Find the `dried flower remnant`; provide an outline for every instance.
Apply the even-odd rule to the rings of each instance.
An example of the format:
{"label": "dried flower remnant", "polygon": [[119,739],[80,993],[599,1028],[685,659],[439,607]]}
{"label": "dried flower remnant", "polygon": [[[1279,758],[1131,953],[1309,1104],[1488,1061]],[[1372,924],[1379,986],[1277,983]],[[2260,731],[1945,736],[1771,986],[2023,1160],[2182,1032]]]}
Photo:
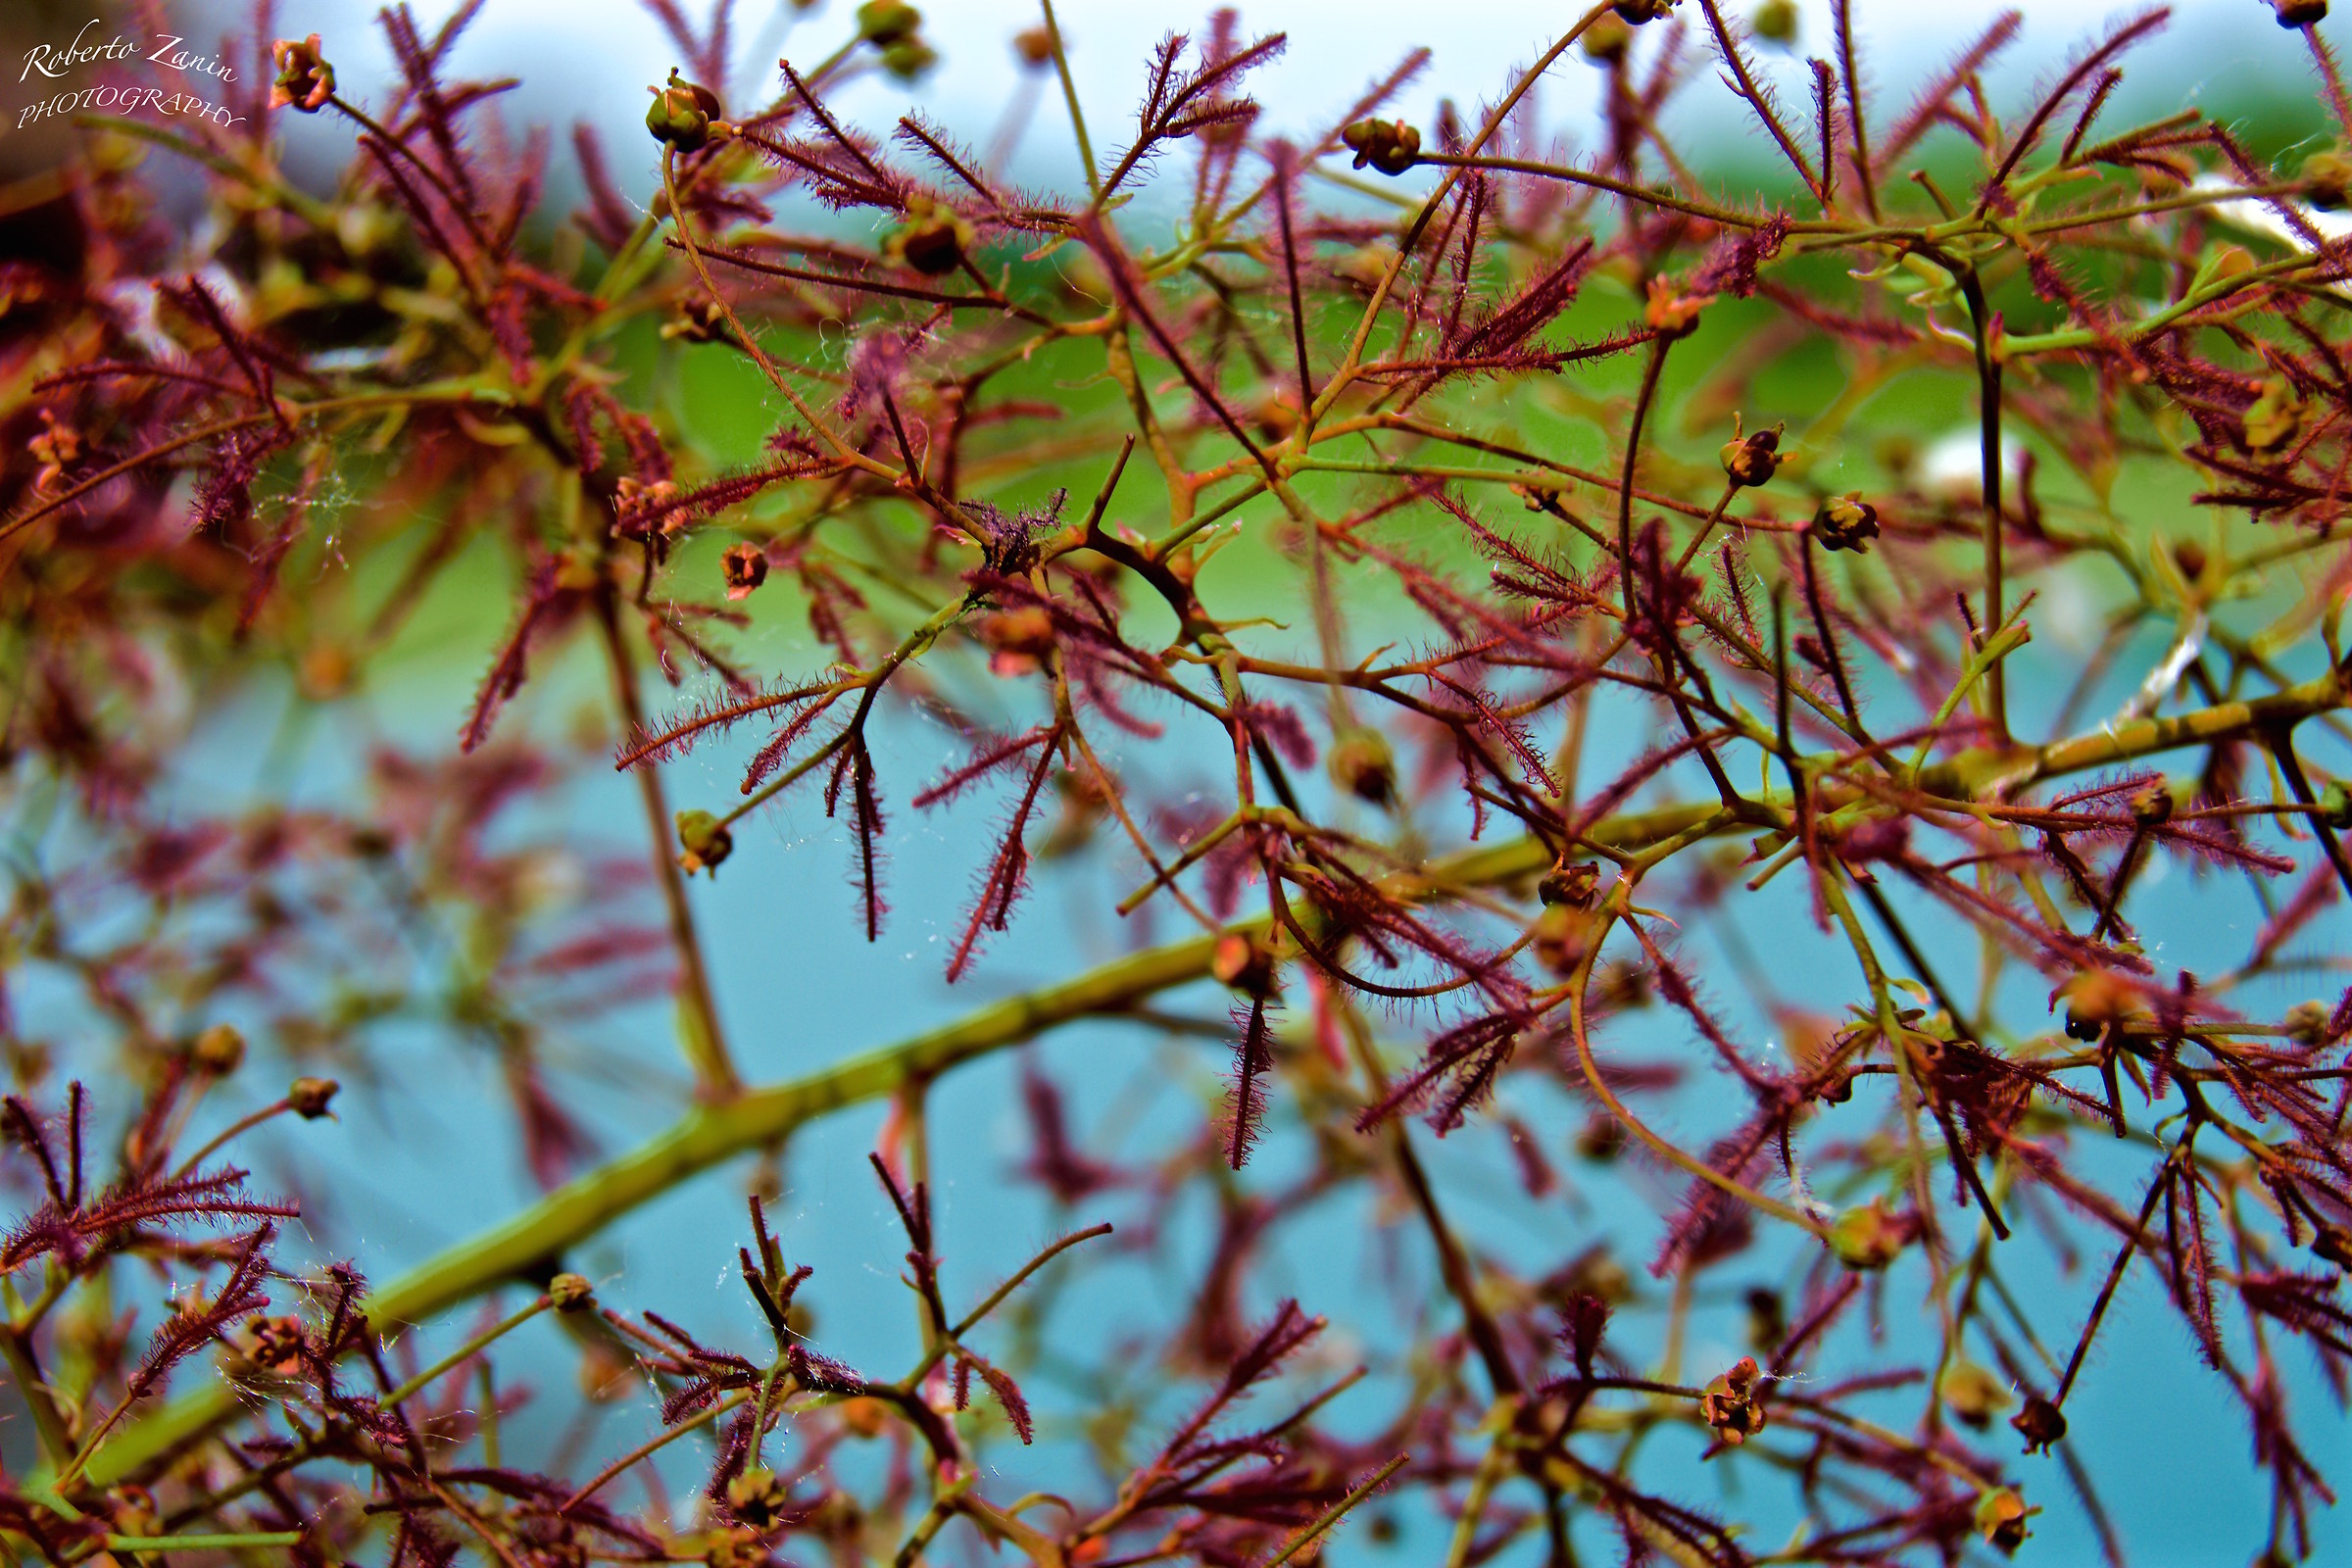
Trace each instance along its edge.
{"label": "dried flower remnant", "polygon": [[730,546],[722,556],[721,565],[728,600],[735,601],[746,598],[764,583],[769,569],[768,553],[764,547],[747,542]]}
{"label": "dried flower remnant", "polygon": [[1699,1396],[1700,1417],[1721,1443],[1737,1447],[1763,1431],[1767,1424],[1766,1414],[1756,1398],[1761,1372],[1754,1358],[1745,1356],[1709,1382]]}
{"label": "dried flower remnant", "polygon": [[278,72],[269,101],[269,108],[291,107],[305,114],[317,114],[334,96],[336,82],[333,68],[321,55],[321,35],[315,32],[300,40],[278,39],[270,47],[270,57]]}

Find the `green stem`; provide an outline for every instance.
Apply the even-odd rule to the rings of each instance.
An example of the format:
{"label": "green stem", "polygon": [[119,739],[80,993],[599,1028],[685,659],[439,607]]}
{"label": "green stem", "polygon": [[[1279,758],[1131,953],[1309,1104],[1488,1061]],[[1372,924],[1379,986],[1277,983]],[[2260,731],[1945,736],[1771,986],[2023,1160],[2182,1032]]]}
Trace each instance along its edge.
{"label": "green stem", "polygon": [[300,1545],[305,1538],[301,1532],[267,1532],[259,1533],[139,1537],[111,1535],[106,1538],[107,1550],[117,1553],[150,1553],[180,1550],[219,1550]]}

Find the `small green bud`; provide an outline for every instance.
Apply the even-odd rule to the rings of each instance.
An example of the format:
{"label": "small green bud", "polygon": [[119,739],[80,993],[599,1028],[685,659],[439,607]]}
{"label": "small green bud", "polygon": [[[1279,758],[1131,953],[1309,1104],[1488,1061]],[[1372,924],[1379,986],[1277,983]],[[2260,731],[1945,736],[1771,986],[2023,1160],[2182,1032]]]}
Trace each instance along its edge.
{"label": "small green bud", "polygon": [[196,1037],[189,1047],[190,1059],[198,1069],[216,1076],[226,1076],[236,1071],[244,1058],[246,1044],[240,1032],[233,1026],[223,1022],[209,1026]]}
{"label": "small green bud", "polygon": [[1887,1210],[1882,1200],[1847,1210],[1832,1224],[1830,1247],[1847,1267],[1861,1271],[1882,1270],[1895,1259],[1908,1241],[1908,1227],[1901,1218]]}
{"label": "small green bud", "polygon": [[689,876],[698,870],[709,869],[714,877],[716,866],[727,858],[732,849],[731,833],[716,815],[706,810],[691,809],[675,812],[675,820],[682,852],[680,863]]}
{"label": "small green bud", "polygon": [[1386,741],[1376,730],[1348,729],[1336,738],[1325,763],[1333,781],[1355,797],[1377,806],[1387,807],[1396,799],[1396,776],[1394,760]]}
{"label": "small green bud", "polygon": [[587,1278],[575,1272],[564,1272],[557,1275],[548,1283],[547,1294],[551,1304],[558,1312],[572,1313],[584,1310],[593,1305],[593,1286]]}
{"label": "small green bud", "polygon": [[1792,0],[1763,0],[1751,16],[1750,28],[1757,37],[1785,47],[1792,46],[1797,39],[1799,21],[1798,10]]}
{"label": "small green bud", "polygon": [[733,130],[721,118],[720,100],[710,89],[682,78],[673,67],[666,86],[654,89],[655,99],[646,118],[647,128],[655,138],[691,154],[714,139],[722,139]]}
{"label": "small green bud", "polygon": [[919,9],[904,0],[868,0],[855,13],[859,37],[880,49],[914,37],[921,26],[922,17]]}

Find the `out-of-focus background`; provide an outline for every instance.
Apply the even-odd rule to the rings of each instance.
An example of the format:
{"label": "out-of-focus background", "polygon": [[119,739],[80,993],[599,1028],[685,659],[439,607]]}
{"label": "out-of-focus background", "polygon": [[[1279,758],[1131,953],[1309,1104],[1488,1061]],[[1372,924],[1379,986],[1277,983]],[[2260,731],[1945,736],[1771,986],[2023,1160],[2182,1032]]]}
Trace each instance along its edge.
{"label": "out-of-focus background", "polygon": [[[899,918],[879,949],[855,939],[840,883],[840,830],[806,800],[747,825],[728,873],[694,894],[714,950],[717,990],[749,1076],[766,1081],[806,1071],[1121,951],[1132,934],[1078,917],[1102,906],[1095,879],[1050,882],[974,978],[951,992],[939,979],[942,932],[954,925],[987,809],[903,821],[892,874]],[[273,1125],[246,1149],[262,1180],[315,1198],[314,1245],[389,1272],[510,1213],[533,1193],[509,1145],[493,1063],[463,1043],[391,1029],[380,1081],[353,1086],[340,1131]],[[2142,1272],[2126,1286],[2108,1341],[2069,1411],[2135,1564],[2187,1568],[2250,1555],[2267,1501],[2242,1424],[2199,1367],[2186,1335]],[[1287,31],[1289,52],[1252,81],[1272,131],[1315,132],[1417,45],[1434,54],[1396,111],[1426,126],[1445,98],[1472,113],[1575,14],[1570,4],[1468,0],[1269,0],[1241,8],[1246,32]],[[192,803],[262,794],[325,797],[352,785],[349,760],[379,739],[446,748],[506,612],[488,601],[425,624],[359,716],[301,717],[288,692],[265,686],[221,694],[179,788]],[[511,123],[593,124],[633,200],[653,188],[656,148],[641,126],[648,86],[684,62],[657,20],[628,0],[493,0],[454,53],[455,74],[521,78],[506,105]],[[860,1365],[898,1366],[911,1321],[883,1206],[863,1163],[880,1111],[832,1117],[787,1151],[780,1226],[788,1252],[819,1269],[810,1291],[820,1344]],[[1007,166],[1021,183],[1067,189],[1081,182],[1058,91],[1018,65],[1009,39],[1037,17],[1015,0],[948,0],[923,7],[938,66],[918,84],[867,74],[832,100],[844,119],[881,127],[912,104],[976,146],[1023,125]],[[2258,0],[2190,0],[2159,42],[2137,52],[2110,122],[2192,104],[2233,122],[2271,151],[2320,134],[2308,60]],[[740,1180],[723,1175],[666,1199],[618,1226],[576,1260],[629,1308],[652,1307],[723,1337],[753,1328],[733,1268]],[[969,1286],[1054,1230],[1061,1217],[1004,1197],[1001,1175],[1022,1152],[1016,1066],[1008,1058],[966,1070],[939,1135],[944,1233],[952,1282]],[[1082,1130],[1135,1148],[1183,1133],[1213,1100],[1223,1046],[1177,1047],[1105,1023],[1063,1033],[1038,1049],[1074,1087]],[[1331,1213],[1292,1228],[1263,1274],[1260,1311],[1283,1290],[1334,1315],[1340,1341],[1411,1333],[1416,1305],[1371,1283],[1380,1243],[1371,1215]],[[1495,1148],[1462,1137],[1432,1157],[1472,1196],[1465,1227],[1496,1250],[1588,1233],[1654,1234],[1654,1216],[1614,1182],[1532,1213]],[[1147,53],[1164,32],[1204,27],[1204,13],[1159,0],[1071,0],[1060,11],[1086,113],[1102,147],[1130,121]],[[659,1126],[680,1102],[665,1016],[646,1008],[583,1027],[580,1059],[604,1075],[589,1122],[607,1153]],[[1984,0],[1856,0],[1872,81],[1889,110],[1995,15]],[[738,7],[725,98],[735,108],[773,94],[776,59],[821,60],[852,33],[851,3],[755,4]],[[279,4],[270,34],[320,33],[347,97],[379,100],[391,71],[370,0]],[[2118,13],[2088,0],[2039,0],[1990,84],[2006,109]],[[1701,82],[1676,113],[1701,172],[1734,190],[1776,175],[1730,96]],[[247,11],[208,3],[108,15],[95,30],[211,50],[255,23]],[[1160,1284],[1135,1263],[1101,1272],[1056,1305],[1056,1322],[1118,1332],[1152,1310]],[[595,770],[539,830],[632,846],[640,824],[626,784]],[[1571,54],[1542,83],[1542,122],[1573,150],[1592,140],[1597,75]],[[74,34],[92,10],[84,0],[13,0],[0,15],[0,61]],[[760,672],[800,669],[822,660],[786,605],[765,603],[738,650]],[[70,126],[15,127],[29,83],[0,99],[0,177],[28,179],[69,145]],[[557,667],[538,678],[513,721],[558,730],[597,689],[594,669]],[[2030,1557],[2046,1565],[2096,1560],[2089,1530],[2052,1479]],[[956,743],[945,730],[909,723],[884,735],[883,769],[901,780],[935,776]],[[2292,1351],[2297,1399],[2321,1458],[2352,1471],[2352,1427],[2322,1415],[2328,1393]],[[350,152],[348,125],[286,117],[295,167],[324,178]],[[734,753],[716,748],[672,769],[677,805],[731,797]],[[2178,894],[2177,925],[2260,918],[2203,885]],[[1787,83],[1830,35],[1827,4],[1805,3],[1795,53],[1771,56]],[[1736,1290],[1729,1282],[1699,1359],[1736,1356]],[[601,1446],[626,1446],[652,1429],[635,1403],[605,1413]],[[756,424],[760,416],[690,381],[712,424]],[[1385,1561],[1427,1560],[1436,1538],[1406,1520]],[[2037,1280],[2056,1303],[2083,1302],[2090,1283],[2053,1268]],[[2352,1527],[2324,1520],[2320,1560],[2352,1561]],[[1596,768],[1637,752],[1646,737],[1627,732],[1601,743]],[[2159,648],[2119,660],[2113,684],[2128,691]],[[1757,922],[1764,962],[1799,972],[1804,958],[1778,951]],[[799,204],[786,217],[796,226],[848,221]],[[1180,1246],[1204,1246],[1215,1217],[1203,1211]],[[1344,1562],[1378,1551],[1358,1535],[1335,1548]],[[1278,1140],[1248,1181],[1282,1170]],[[449,0],[420,0],[428,28],[450,12]],[[1818,981],[1825,998],[1848,983],[1842,969]],[[568,1377],[550,1339],[547,1380]]]}

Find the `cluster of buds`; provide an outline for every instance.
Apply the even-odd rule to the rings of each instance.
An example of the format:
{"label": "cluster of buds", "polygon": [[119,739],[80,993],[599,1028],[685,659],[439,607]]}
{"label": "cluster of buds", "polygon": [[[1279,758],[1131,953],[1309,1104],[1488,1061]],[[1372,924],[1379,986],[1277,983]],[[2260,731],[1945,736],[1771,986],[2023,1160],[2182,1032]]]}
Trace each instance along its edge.
{"label": "cluster of buds", "polygon": [[714,878],[716,866],[725,860],[732,852],[731,832],[715,815],[704,809],[689,809],[675,812],[675,822],[681,849],[680,865],[687,875],[708,868]]}
{"label": "cluster of buds", "polygon": [[1784,426],[1779,425],[1741,436],[1736,420],[1736,437],[1721,448],[1720,461],[1729,481],[1736,488],[1761,487],[1771,481],[1783,460],[1778,450]]}
{"label": "cluster of buds", "polygon": [[743,599],[761,586],[767,576],[769,565],[766,550],[758,545],[746,542],[730,546],[722,555],[722,569],[728,601],[735,601]]}
{"label": "cluster of buds", "polygon": [[38,412],[43,427],[27,441],[27,451],[39,466],[32,486],[37,491],[45,491],[62,478],[67,468],[78,460],[82,449],[80,432],[73,425],[60,420],[51,410],[44,408]]}
{"label": "cluster of buds", "polygon": [[575,1272],[558,1273],[549,1283],[546,1292],[552,1308],[563,1313],[575,1313],[589,1309],[594,1303],[593,1285],[587,1278]]}
{"label": "cluster of buds", "polygon": [[306,114],[316,114],[329,102],[335,91],[334,68],[321,57],[321,36],[316,31],[303,40],[278,39],[271,44],[271,58],[278,71],[270,99],[270,108],[291,107]]}
{"label": "cluster of buds", "polygon": [[1368,166],[1382,173],[1393,176],[1400,175],[1413,167],[1420,153],[1421,137],[1417,128],[1402,121],[1368,119],[1348,124],[1342,133],[1343,143],[1354,153],[1352,167],[1358,171]]}
{"label": "cluster of buds", "polygon": [[906,220],[884,244],[884,257],[891,263],[932,277],[955,271],[962,264],[975,235],[971,225],[953,207],[918,193],[909,202]]}
{"label": "cluster of buds", "polygon": [[920,35],[922,17],[919,9],[904,0],[868,0],[856,12],[859,38],[875,49],[885,70],[902,80],[913,81],[937,63],[938,55]]}
{"label": "cluster of buds", "polygon": [[681,152],[692,153],[712,142],[722,141],[733,135],[736,127],[721,118],[722,106],[716,94],[707,87],[683,79],[673,66],[665,87],[650,88],[655,98],[646,118],[646,126],[655,139]]}
{"label": "cluster of buds", "polygon": [[1827,550],[1867,554],[1868,541],[1880,535],[1879,515],[1874,507],[1861,501],[1858,493],[1824,500],[1811,525],[1812,536]]}
{"label": "cluster of buds", "polygon": [[1767,1422],[1764,1411],[1755,1398],[1761,1372],[1754,1357],[1744,1356],[1724,1373],[1711,1380],[1700,1393],[1699,1408],[1702,1419],[1726,1446],[1737,1446],[1763,1430]]}

